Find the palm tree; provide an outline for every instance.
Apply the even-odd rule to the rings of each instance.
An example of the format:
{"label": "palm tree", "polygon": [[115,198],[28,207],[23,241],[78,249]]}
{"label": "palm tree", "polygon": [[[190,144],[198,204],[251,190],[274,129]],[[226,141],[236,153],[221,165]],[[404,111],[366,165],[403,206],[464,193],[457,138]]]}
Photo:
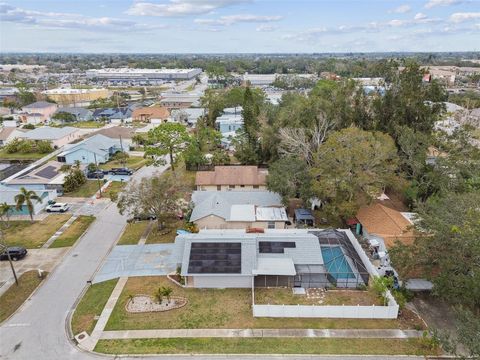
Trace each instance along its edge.
{"label": "palm tree", "polygon": [[9,224],[9,221],[12,209],[12,206],[8,205],[5,201],[4,203],[0,204],[0,219],[4,219],[2,218],[5,217],[7,228]]}
{"label": "palm tree", "polygon": [[162,288],[161,288],[157,289],[157,290],[154,295],[154,298],[157,300],[158,304],[161,304],[163,300],[163,293]]}
{"label": "palm tree", "polygon": [[20,194],[16,195],[14,199],[16,203],[16,210],[20,210],[24,204],[27,206],[27,209],[29,213],[32,224],[33,223],[33,219],[34,205],[33,201],[36,201],[38,203],[42,203],[42,199],[37,195],[35,191],[31,190],[27,190],[26,188],[22,187],[20,189]]}
{"label": "palm tree", "polygon": [[167,299],[167,304],[171,303],[170,302],[171,295],[173,291],[173,289],[169,287],[162,287],[161,289],[162,295],[166,297]]}

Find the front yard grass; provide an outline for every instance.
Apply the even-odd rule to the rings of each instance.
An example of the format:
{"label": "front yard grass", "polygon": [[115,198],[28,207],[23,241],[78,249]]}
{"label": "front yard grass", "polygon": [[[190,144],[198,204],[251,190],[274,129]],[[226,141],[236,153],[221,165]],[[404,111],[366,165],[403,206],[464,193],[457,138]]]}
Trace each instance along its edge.
{"label": "front yard grass", "polygon": [[[272,329],[279,328],[318,328],[339,329],[343,328],[364,329],[401,329],[421,327],[421,321],[417,318],[408,317],[408,311],[404,310],[401,318],[394,320],[353,319],[287,318],[254,318],[251,309],[251,289],[203,289],[183,288],[176,286],[165,277],[134,277],[129,279],[116,305],[106,326],[106,330],[174,329],[191,328],[264,328]],[[161,286],[173,287],[173,296],[180,296],[188,298],[188,303],[185,307],[167,312],[147,313],[129,313],[124,309],[130,295],[143,294],[152,295]]]}
{"label": "front yard grass", "polygon": [[5,160],[37,160],[49,154],[43,153],[18,153],[20,152],[12,153],[8,153],[4,150],[0,150],[0,159]]}
{"label": "front yard grass", "polygon": [[5,237],[4,238],[7,246],[21,246],[27,248],[40,248],[56,231],[60,229],[63,224],[71,217],[71,214],[51,214],[41,221],[36,221],[32,223],[28,220],[10,221],[10,226],[4,233]]}
{"label": "front yard grass", "polygon": [[95,316],[99,316],[106,304],[118,280],[119,279],[113,279],[107,281],[91,285],[77,306],[73,315],[71,323],[73,334],[75,335],[83,331],[87,331],[90,335],[96,324]]}
{"label": "front yard grass", "polygon": [[141,221],[137,222],[128,223],[120,239],[116,245],[134,245],[138,243],[142,234],[143,234],[149,225],[149,221]]}
{"label": "front yard grass", "polygon": [[[97,180],[87,180],[87,181],[74,191],[67,193],[65,193],[65,196],[70,197],[77,197],[88,198],[93,196],[99,189],[99,188]],[[100,179],[100,186],[104,185],[103,179]]]}
{"label": "front yard grass", "polygon": [[102,189],[102,197],[107,198],[111,198],[114,202],[118,196],[119,192],[120,192],[124,189],[127,184],[126,182],[112,181],[108,187],[104,192]]}
{"label": "front yard grass", "polygon": [[[23,273],[19,278],[19,285],[13,284],[7,289],[5,293],[0,296],[0,323],[1,323],[17,310],[32,293],[39,285],[43,279],[38,277],[38,272],[34,270]],[[44,273],[44,279],[48,274]]]}
{"label": "front yard grass", "polygon": [[95,220],[95,216],[84,216],[82,215],[77,218],[55,241],[51,244],[49,248],[56,248],[73,246],[80,236],[87,230],[91,223]]}
{"label": "front yard grass", "polygon": [[95,348],[96,352],[111,354],[337,354],[352,355],[356,354],[369,355],[439,355],[439,350],[431,347],[428,340],[420,339],[346,339],[318,338],[173,338],[171,339],[142,339],[120,340],[100,340]]}
{"label": "front yard grass", "polygon": [[255,288],[255,304],[261,304],[284,305],[294,305],[298,304],[303,305],[364,305],[366,306],[373,305],[382,306],[382,302],[376,294],[369,290],[331,290],[319,293],[319,296],[309,297],[306,295],[299,295],[293,294],[292,288]]}
{"label": "front yard grass", "polygon": [[129,156],[125,161],[125,165],[123,161],[113,160],[99,166],[100,169],[105,170],[109,170],[113,168],[126,167],[135,170],[137,170],[144,166],[147,161],[147,160],[142,157],[136,156]]}
{"label": "front yard grass", "polygon": [[169,219],[166,223],[166,228],[159,230],[157,224],[155,223],[151,231],[146,240],[146,244],[171,243],[175,241],[176,234],[176,230],[184,228],[186,224],[184,220],[173,218],[175,219]]}

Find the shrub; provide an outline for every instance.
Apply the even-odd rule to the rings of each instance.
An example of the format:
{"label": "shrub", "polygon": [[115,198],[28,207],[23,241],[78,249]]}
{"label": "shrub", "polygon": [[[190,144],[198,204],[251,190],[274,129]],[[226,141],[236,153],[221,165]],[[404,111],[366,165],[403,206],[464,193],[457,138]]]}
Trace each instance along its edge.
{"label": "shrub", "polygon": [[34,152],[34,143],[30,140],[22,140],[18,145],[18,152],[25,154]]}
{"label": "shrub", "polygon": [[24,127],[22,128],[31,130],[35,129],[35,126],[33,124],[26,124],[22,126]]}
{"label": "shrub", "polygon": [[77,189],[87,181],[85,174],[80,170],[77,168],[72,168],[69,174],[65,177],[64,186],[64,191],[67,192],[71,192]]}
{"label": "shrub", "polygon": [[40,153],[49,153],[53,151],[53,149],[50,143],[50,142],[42,140],[43,141],[39,141],[36,143],[37,151]]}

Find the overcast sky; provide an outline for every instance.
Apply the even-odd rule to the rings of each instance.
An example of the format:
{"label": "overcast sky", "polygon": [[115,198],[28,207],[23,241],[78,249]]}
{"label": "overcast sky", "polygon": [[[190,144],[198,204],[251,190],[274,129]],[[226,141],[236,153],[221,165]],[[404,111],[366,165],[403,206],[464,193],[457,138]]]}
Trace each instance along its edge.
{"label": "overcast sky", "polygon": [[480,0],[424,0],[420,1],[322,0],[298,1],[274,0],[89,0],[30,0],[0,2],[0,52],[112,52],[179,53],[308,52],[445,51],[480,51]]}

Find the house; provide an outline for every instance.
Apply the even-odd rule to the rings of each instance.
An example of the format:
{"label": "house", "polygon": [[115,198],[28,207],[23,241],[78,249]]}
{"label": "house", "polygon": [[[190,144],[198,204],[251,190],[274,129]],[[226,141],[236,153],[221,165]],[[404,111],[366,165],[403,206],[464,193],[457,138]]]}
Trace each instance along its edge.
{"label": "house", "polygon": [[3,185],[11,189],[20,189],[22,186],[29,190],[55,190],[58,195],[63,195],[63,185],[66,174],[60,170],[64,164],[56,161],[50,161],[40,166],[31,166],[22,170],[2,181]]}
{"label": "house", "polygon": [[[17,211],[16,206],[15,196],[20,193],[19,189],[8,187],[0,184],[0,203],[5,203],[11,206],[11,210],[10,215],[30,215],[27,207],[25,204]],[[33,215],[40,213],[48,204],[49,200],[54,200],[57,198],[57,194],[56,190],[44,190],[37,190],[36,193],[42,200],[41,202],[33,201]]]}
{"label": "house", "polygon": [[132,121],[150,122],[159,121],[163,122],[167,121],[170,116],[170,112],[166,107],[160,106],[153,106],[149,107],[143,107],[135,109],[132,114]]}
{"label": "house", "polygon": [[366,239],[374,239],[383,242],[384,246],[387,250],[394,245],[397,240],[405,244],[411,244],[414,240],[416,236],[414,229],[413,229],[415,214],[411,213],[398,211],[377,202],[372,205],[360,208],[356,216],[361,226],[360,232]]}
{"label": "house", "polygon": [[181,123],[186,123],[190,126],[194,128],[199,118],[206,114],[206,109],[202,108],[187,108],[189,109],[172,110],[172,116],[174,120],[175,121]]}
{"label": "house", "polygon": [[74,116],[76,121],[88,121],[93,119],[93,111],[90,110],[85,108],[79,107],[62,107],[64,108],[59,108],[56,113],[56,114],[61,113],[68,113]]}
{"label": "house", "polygon": [[0,128],[0,146],[3,146],[7,144],[14,139],[19,137],[24,134],[24,132],[14,127],[2,127],[4,128]]}
{"label": "house", "polygon": [[234,190],[241,191],[264,190],[266,189],[266,177],[269,171],[265,169],[260,169],[256,166],[215,166],[214,171],[198,171],[196,174],[195,184],[196,190],[205,191],[229,191]]}
{"label": "house", "polygon": [[294,212],[294,223],[298,226],[302,226],[311,227],[315,226],[315,219],[311,211],[307,209],[295,209]]}
{"label": "house", "polygon": [[107,162],[116,153],[123,150],[120,141],[119,141],[100,134],[97,134],[78,143],[66,145],[63,152],[57,155],[58,162],[65,164],[74,164],[77,160],[82,164],[87,164],[94,163],[101,164]]}
{"label": "house", "polygon": [[162,94],[160,101],[160,105],[169,109],[183,109],[188,108],[192,106],[200,106],[199,100],[201,95],[189,94],[183,94]]}
{"label": "house", "polygon": [[50,120],[51,116],[56,112],[58,108],[57,104],[44,101],[40,101],[33,103],[23,107],[22,109],[22,113],[20,117],[21,121],[25,123],[36,124],[43,123]]}
{"label": "house", "polygon": [[266,191],[195,191],[192,195],[192,201],[194,205],[193,210],[190,217],[190,221],[195,223],[200,229],[239,229],[254,228],[283,229],[288,219],[287,213],[281,202],[281,198],[278,194]]}
{"label": "house", "polygon": [[92,116],[94,120],[104,120],[111,121],[130,122],[132,118],[132,113],[136,106],[132,105],[127,107],[109,108],[99,109],[95,109]]}
{"label": "house", "polygon": [[93,133],[95,134],[99,134],[115,140],[122,141],[122,145],[125,145],[127,148],[132,142],[132,137],[135,133],[135,129],[122,126],[113,126],[108,128],[103,128]]}
{"label": "house", "polygon": [[243,124],[242,107],[236,107],[234,108],[225,108],[222,115],[216,118],[215,123],[217,129],[224,135],[228,133],[234,133],[239,130],[243,128]]}
{"label": "house", "polygon": [[43,127],[39,127],[32,130],[19,135],[19,138],[31,140],[36,141],[48,141],[55,148],[59,148],[80,138],[81,134],[78,128],[70,127],[62,127],[60,128],[45,126]]}
{"label": "house", "polygon": [[249,233],[244,230],[202,230],[198,233],[177,235],[174,254],[187,287],[206,288],[300,287],[305,288],[324,288],[328,287],[351,288],[367,285],[369,280],[369,273],[361,255],[354,245],[356,240],[350,230],[314,230],[310,231],[298,229],[268,230],[256,233]]}

